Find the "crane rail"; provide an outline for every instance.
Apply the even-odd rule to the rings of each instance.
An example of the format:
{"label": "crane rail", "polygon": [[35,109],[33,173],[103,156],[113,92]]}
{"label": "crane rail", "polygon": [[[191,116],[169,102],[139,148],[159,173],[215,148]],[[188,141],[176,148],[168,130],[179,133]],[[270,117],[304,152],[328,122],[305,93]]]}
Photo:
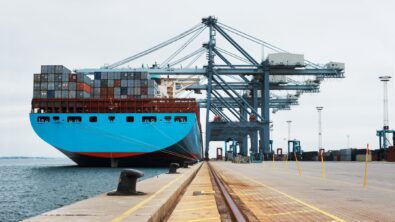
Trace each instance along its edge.
{"label": "crane rail", "polygon": [[208,163],[209,168],[211,173],[212,174],[217,185],[221,193],[224,198],[227,205],[234,220],[238,222],[246,222],[248,221],[236,203],[232,198],[226,189],[224,183],[223,183],[221,178],[219,177],[211,165]]}

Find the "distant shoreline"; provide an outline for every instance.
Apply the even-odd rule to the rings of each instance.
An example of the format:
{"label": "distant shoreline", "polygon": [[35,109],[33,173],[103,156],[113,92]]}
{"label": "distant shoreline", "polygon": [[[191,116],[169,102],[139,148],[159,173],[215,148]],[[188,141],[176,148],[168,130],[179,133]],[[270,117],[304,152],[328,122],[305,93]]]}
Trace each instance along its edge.
{"label": "distant shoreline", "polygon": [[21,156],[0,156],[0,159],[67,159],[64,157],[37,157]]}

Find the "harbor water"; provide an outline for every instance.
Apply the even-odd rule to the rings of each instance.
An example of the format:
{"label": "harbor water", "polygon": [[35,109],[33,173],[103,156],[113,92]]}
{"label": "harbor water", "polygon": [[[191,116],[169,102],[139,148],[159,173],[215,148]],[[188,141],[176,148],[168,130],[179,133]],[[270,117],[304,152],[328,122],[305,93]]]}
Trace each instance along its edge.
{"label": "harbor water", "polygon": [[[122,168],[82,168],[77,166],[69,160],[64,158],[0,158],[0,221],[4,222],[13,221],[19,221],[26,218],[88,198],[111,190],[116,189],[118,178]],[[167,171],[165,168],[135,168],[144,172],[144,179],[158,175]]]}

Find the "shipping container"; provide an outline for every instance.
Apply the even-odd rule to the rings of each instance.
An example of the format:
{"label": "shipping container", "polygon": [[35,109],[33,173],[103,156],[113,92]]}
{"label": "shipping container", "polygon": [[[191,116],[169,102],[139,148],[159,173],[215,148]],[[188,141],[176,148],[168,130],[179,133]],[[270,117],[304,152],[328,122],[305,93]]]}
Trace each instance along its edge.
{"label": "shipping container", "polygon": [[107,80],[108,78],[108,73],[106,72],[102,72],[101,75],[101,79],[103,80]]}
{"label": "shipping container", "polygon": [[141,75],[141,79],[146,80],[150,77],[149,76],[147,72],[142,72]]}
{"label": "shipping container", "polygon": [[48,90],[55,90],[55,83],[53,82],[48,82]]}
{"label": "shipping container", "polygon": [[282,53],[272,53],[274,54],[269,54],[267,57],[267,59],[270,65],[283,66],[303,66],[304,64],[304,55],[300,54]]}
{"label": "shipping container", "polygon": [[127,87],[132,88],[133,88],[135,83],[134,84],[134,80],[127,80]]}
{"label": "shipping container", "polygon": [[101,78],[101,73],[99,72],[94,72],[94,79],[96,80],[100,80]]}
{"label": "shipping container", "polygon": [[34,76],[33,81],[36,82],[40,82],[41,80],[41,74],[34,74]]}
{"label": "shipping container", "polygon": [[148,80],[144,79],[140,80],[141,87],[148,87]]}
{"label": "shipping container", "polygon": [[39,90],[34,90],[33,93],[33,98],[41,98],[41,91]]}
{"label": "shipping container", "polygon": [[46,82],[41,82],[40,85],[41,90],[48,90],[48,83]]}
{"label": "shipping container", "polygon": [[119,79],[115,79],[114,82],[114,87],[121,87],[121,80]]}
{"label": "shipping container", "polygon": [[108,80],[114,80],[114,79],[115,75],[114,77],[115,73],[113,72],[108,72],[107,77],[108,75]]}
{"label": "shipping container", "polygon": [[40,82],[36,83],[38,82],[34,82],[33,87],[34,90],[40,90],[41,88],[41,83]]}
{"label": "shipping container", "polygon": [[56,82],[54,83],[55,87],[55,90],[62,90],[62,82]]}
{"label": "shipping container", "polygon": [[57,82],[61,82],[62,80],[62,74],[55,74],[54,77],[54,81]]}
{"label": "shipping container", "polygon": [[69,82],[68,84],[70,92],[71,91],[75,91],[76,89],[76,84],[78,83],[74,82]]}
{"label": "shipping container", "polygon": [[325,67],[329,69],[344,70],[345,68],[345,63],[334,62],[330,62],[326,64]]}
{"label": "shipping container", "polygon": [[55,74],[51,73],[49,74],[48,75],[48,82],[54,82],[55,78]]}
{"label": "shipping container", "polygon": [[141,80],[134,80],[134,87],[141,87]]}
{"label": "shipping container", "polygon": [[64,98],[68,98],[69,92],[68,90],[64,91],[65,90],[61,91],[62,96],[60,97]]}
{"label": "shipping container", "polygon": [[134,89],[132,88],[127,88],[127,95],[130,96],[134,95]]}
{"label": "shipping container", "polygon": [[128,79],[129,80],[133,80],[134,78],[134,73],[127,73]]}
{"label": "shipping container", "polygon": [[76,98],[76,92],[74,89],[73,91],[69,91],[69,98],[72,99]]}
{"label": "shipping container", "polygon": [[62,74],[62,81],[64,82],[68,82],[70,77],[70,74],[66,73],[67,74]]}
{"label": "shipping container", "polygon": [[72,74],[68,77],[70,77],[69,80],[69,82],[76,82],[77,80],[77,74]]}
{"label": "shipping container", "polygon": [[41,77],[40,76],[41,82],[47,82],[48,80],[48,74],[42,74],[40,75]]}
{"label": "shipping container", "polygon": [[53,90],[48,90],[47,93],[47,98],[51,99],[49,98],[55,98],[55,91]]}
{"label": "shipping container", "polygon": [[140,80],[141,78],[141,72],[134,72],[133,75],[134,75],[134,79],[136,80]]}
{"label": "shipping container", "polygon": [[[356,161],[366,161],[366,153],[364,154],[356,154]],[[371,152],[369,152],[368,157],[368,161],[372,161],[372,156]]]}
{"label": "shipping container", "polygon": [[120,96],[121,95],[121,91],[119,87],[114,87],[114,96]]}
{"label": "shipping container", "polygon": [[62,96],[62,94],[60,90],[56,90],[54,91],[55,93],[55,98],[61,98]]}
{"label": "shipping container", "polygon": [[116,72],[114,75],[114,80],[120,80],[121,79],[121,75],[120,72]]}
{"label": "shipping container", "polygon": [[124,72],[121,72],[120,74],[121,80],[127,80],[128,78],[128,73]]}
{"label": "shipping container", "polygon": [[127,95],[128,89],[129,88],[123,87],[120,88],[121,92],[121,95]]}
{"label": "shipping container", "polygon": [[113,79],[109,79],[107,83],[108,85],[108,87],[114,87],[114,80]]}
{"label": "shipping container", "polygon": [[121,80],[121,87],[128,87],[128,80]]}
{"label": "shipping container", "polygon": [[[108,87],[108,80],[104,79],[102,79],[100,85],[101,83],[101,87]],[[102,75],[102,77],[103,77],[103,76]]]}
{"label": "shipping container", "polygon": [[39,97],[43,98],[47,98],[47,91],[41,91],[41,96]]}
{"label": "shipping container", "polygon": [[68,82],[64,82],[60,85],[62,85],[61,90],[63,90],[64,91],[69,89],[69,83]]}
{"label": "shipping container", "polygon": [[96,88],[100,88],[101,86],[101,81],[99,78],[98,80],[94,80],[94,87]]}
{"label": "shipping container", "polygon": [[77,82],[81,82],[79,83],[84,82],[85,76],[84,74],[77,74]]}

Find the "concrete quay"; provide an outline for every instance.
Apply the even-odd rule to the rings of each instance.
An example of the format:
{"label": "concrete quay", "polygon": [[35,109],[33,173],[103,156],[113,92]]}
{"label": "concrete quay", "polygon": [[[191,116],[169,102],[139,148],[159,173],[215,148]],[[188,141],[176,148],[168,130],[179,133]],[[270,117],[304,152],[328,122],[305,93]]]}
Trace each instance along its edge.
{"label": "concrete quay", "polygon": [[150,178],[137,183],[137,190],[146,193],[145,195],[129,196],[109,196],[102,194],[95,197],[80,201],[70,205],[59,208],[25,220],[27,222],[62,222],[67,221],[80,222],[97,221],[95,222],[109,221],[113,222],[128,221],[159,221],[167,215],[175,202],[195,176],[202,164],[198,163],[188,168],[179,168],[177,174],[162,174],[156,177]]}
{"label": "concrete quay", "polygon": [[[357,162],[330,162],[324,163],[324,171],[320,162],[299,162],[300,172],[295,161],[267,161],[262,163],[242,164],[237,164],[221,161],[210,161],[210,165],[225,186],[227,192],[245,217],[247,221],[276,221],[280,222],[297,221],[312,222],[321,221],[325,222],[362,221],[395,221],[394,213],[392,208],[395,204],[395,185],[394,163],[378,162],[368,163],[367,186],[363,185],[365,163]],[[155,178],[151,178],[138,183],[136,188],[148,194],[140,196],[108,196],[104,194],[60,208],[26,220],[27,221],[103,221],[117,222],[122,221],[168,221],[175,222],[224,221],[234,221],[220,191],[207,163],[203,162],[195,165],[188,169],[178,168],[179,174],[163,174]]]}

